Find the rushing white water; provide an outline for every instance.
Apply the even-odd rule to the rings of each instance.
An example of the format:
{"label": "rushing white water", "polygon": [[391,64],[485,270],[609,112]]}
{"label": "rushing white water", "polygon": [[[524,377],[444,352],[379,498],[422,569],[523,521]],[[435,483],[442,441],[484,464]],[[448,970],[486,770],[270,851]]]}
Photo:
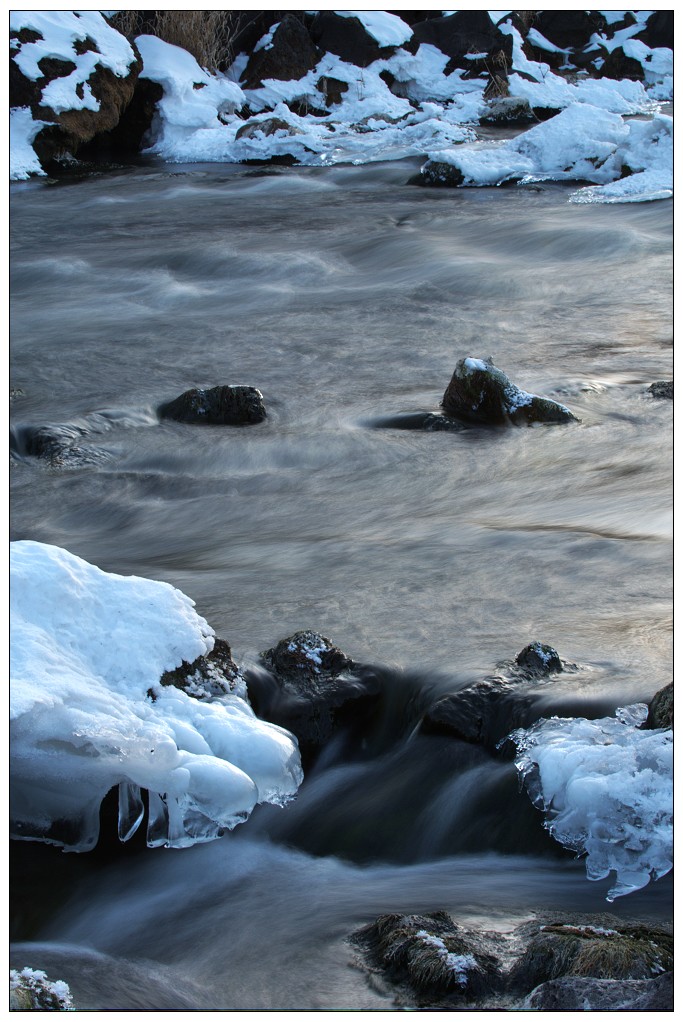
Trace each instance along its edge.
{"label": "rushing white water", "polygon": [[[294,806],[258,810],[242,830],[201,849],[143,851],[112,867],[28,845],[51,890],[40,913],[30,908],[35,877],[18,869],[18,939],[42,941],[26,964],[67,980],[91,1007],[340,1008],[391,1006],[352,969],[345,935],[380,912],[437,909],[506,921],[545,907],[601,911],[609,881],[594,883],[542,830],[542,816],[517,789],[513,763],[445,740],[409,738],[415,706],[482,676],[534,639],[550,643],[580,669],[534,691],[537,715],[603,716],[626,704],[648,701],[671,677],[671,402],[650,397],[648,385],[671,377],[671,203],[571,206],[569,184],[456,191],[406,187],[417,161],[359,168],[289,169],[265,174],[248,168],[154,166],[59,186],[15,184],[12,195],[12,379],[16,456],[12,473],[12,536],[59,545],[106,570],[166,581],[183,590],[243,665],[298,628],[316,629],[360,662],[386,665],[396,698],[361,760],[333,750],[306,780]],[[375,428],[377,419],[408,411],[435,411],[458,359],[492,357],[515,385],[566,404],[581,421],[563,426],[434,433]],[[191,387],[246,383],[263,391],[269,419],[247,429],[200,427],[156,420],[155,407]],[[25,432],[43,424],[78,426],[78,456],[61,469],[21,451]],[[670,913],[670,877],[622,900],[625,914],[664,917]],[[139,992],[152,968],[152,1005]]]}

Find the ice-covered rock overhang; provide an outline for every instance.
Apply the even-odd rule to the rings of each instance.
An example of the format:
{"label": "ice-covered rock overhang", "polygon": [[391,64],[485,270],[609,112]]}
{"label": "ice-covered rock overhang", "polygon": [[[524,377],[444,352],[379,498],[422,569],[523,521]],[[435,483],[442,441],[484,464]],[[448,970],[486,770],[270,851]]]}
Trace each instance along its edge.
{"label": "ice-covered rock overhang", "polygon": [[63,549],[30,541],[11,543],[11,809],[13,838],[44,841],[80,851],[90,850],[98,841],[100,806],[109,789],[119,787],[119,835],[124,841],[136,831],[146,814],[141,792],[148,792],[147,842],[153,846],[183,847],[213,839],[247,819],[257,802],[284,804],[294,796],[303,778],[297,742],[286,730],[257,719],[246,698],[246,687],[239,677],[228,694],[203,702],[172,686],[160,685],[162,674],[212,651],[215,634],[188,597],[167,583],[107,573]]}

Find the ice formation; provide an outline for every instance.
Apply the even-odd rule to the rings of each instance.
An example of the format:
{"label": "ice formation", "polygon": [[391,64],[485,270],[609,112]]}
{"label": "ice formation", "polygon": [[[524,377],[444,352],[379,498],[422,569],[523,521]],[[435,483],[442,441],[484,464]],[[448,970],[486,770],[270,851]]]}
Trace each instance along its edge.
{"label": "ice formation", "polygon": [[27,967],[19,971],[10,969],[10,1010],[73,1011],[73,999],[68,984],[62,980],[50,981],[45,972]]}
{"label": "ice formation", "polygon": [[598,880],[617,874],[607,896],[608,901],[638,890],[672,870],[673,755],[672,730],[639,730],[648,712],[644,703],[617,711],[617,717],[594,720],[579,718],[543,718],[526,730],[517,730],[510,736],[517,746],[516,765],[533,803],[546,814],[545,827],[560,844],[586,857],[587,879]]}
{"label": "ice formation", "polygon": [[258,720],[239,691],[210,701],[198,701],[179,689],[160,685],[161,674],[212,650],[215,635],[189,598],[167,583],[107,573],[62,549],[30,541],[11,543],[11,808],[14,837],[46,841],[79,851],[91,849],[98,841],[100,804],[109,790],[119,786],[119,837],[125,841],[137,830],[144,816],[143,791],[148,792],[147,844],[183,847],[212,839],[247,819],[257,802],[284,804],[294,796],[303,776],[296,739],[280,727]]}

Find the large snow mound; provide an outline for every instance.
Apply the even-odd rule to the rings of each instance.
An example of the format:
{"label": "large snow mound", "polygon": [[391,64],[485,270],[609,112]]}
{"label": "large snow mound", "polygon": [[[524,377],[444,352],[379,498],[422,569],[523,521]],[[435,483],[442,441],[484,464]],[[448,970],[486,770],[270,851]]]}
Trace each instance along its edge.
{"label": "large snow mound", "polygon": [[626,121],[618,114],[584,103],[574,103],[555,116],[503,143],[479,143],[430,152],[430,159],[453,166],[462,173],[465,186],[491,186],[515,179],[525,184],[546,180],[567,181],[585,180],[593,185],[573,193],[571,201],[586,202],[640,201],[672,197],[673,191],[673,120],[662,113],[647,121],[638,120]]}
{"label": "large snow mound", "polygon": [[167,583],[107,573],[62,549],[28,540],[10,544],[11,584],[11,808],[14,837],[46,841],[80,851],[91,849],[98,841],[100,804],[110,788],[119,787],[119,835],[123,841],[133,835],[145,815],[140,791],[148,791],[148,844],[180,847],[212,839],[247,819],[257,802],[284,804],[293,797],[303,777],[296,740],[285,730],[257,719],[248,703],[236,693],[202,703],[176,688],[160,686],[161,674],[212,650],[215,634],[187,596]]}
{"label": "large snow mound", "polygon": [[673,865],[673,750],[671,730],[640,730],[639,726],[647,715],[647,705],[640,704],[617,711],[617,717],[594,720],[579,718],[543,718],[526,730],[516,730],[510,737],[517,745],[516,766],[534,804],[546,813],[545,826],[558,843],[585,856],[588,880],[602,880],[613,872],[617,875],[607,895],[608,902],[640,889],[669,872]]}

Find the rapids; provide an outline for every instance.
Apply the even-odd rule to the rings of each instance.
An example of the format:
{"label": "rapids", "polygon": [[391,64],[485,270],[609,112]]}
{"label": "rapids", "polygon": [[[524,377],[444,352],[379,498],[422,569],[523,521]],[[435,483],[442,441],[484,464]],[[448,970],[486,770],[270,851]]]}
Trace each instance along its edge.
{"label": "rapids", "polygon": [[[292,807],[258,809],[248,823],[213,844],[184,850],[139,850],[114,863],[24,845],[14,850],[15,964],[47,969],[92,1008],[391,1009],[391,995],[367,984],[343,938],[381,912],[438,909],[503,931],[542,908],[603,912],[608,882],[587,882],[583,865],[553,843],[517,782],[513,763],[474,748],[413,735],[414,713],[434,696],[481,678],[536,638],[581,667],[551,684],[570,715],[599,716],[650,697],[671,679],[672,402],[652,399],[647,386],[672,376],[671,202],[570,206],[567,185],[458,190],[406,187],[419,163],[410,161],[322,169],[152,164],[67,184],[15,183],[11,193],[12,538],[57,544],[108,571],[165,580],[185,592],[243,665],[296,629],[316,629],[355,659],[384,671],[393,695],[370,743],[354,755],[332,747],[311,772]],[[559,400],[580,417],[580,424],[440,433],[376,428],[377,419],[395,414],[436,410],[458,358],[489,356],[521,388]],[[157,419],[155,408],[186,389],[225,383],[257,386],[263,393],[269,419],[249,428],[193,427]],[[22,451],[22,435],[41,425],[77,426],[84,458],[59,469]],[[628,917],[666,919],[671,915],[671,876],[609,906]],[[551,698],[542,686],[536,694],[539,717]]]}

